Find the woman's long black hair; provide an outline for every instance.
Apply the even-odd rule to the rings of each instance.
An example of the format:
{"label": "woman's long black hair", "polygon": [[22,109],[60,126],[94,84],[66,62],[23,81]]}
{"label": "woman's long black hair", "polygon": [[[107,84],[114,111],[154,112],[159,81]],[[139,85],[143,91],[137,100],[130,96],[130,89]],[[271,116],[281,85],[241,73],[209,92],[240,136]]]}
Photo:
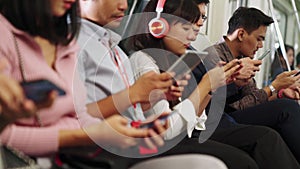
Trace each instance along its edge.
{"label": "woman's long black hair", "polygon": [[[154,18],[156,14],[154,13],[155,11],[158,0],[150,0],[146,6],[143,12],[144,12],[142,19],[138,25],[142,25],[137,29],[145,29],[143,30],[139,30],[135,32],[144,32],[143,34],[133,35],[135,36],[128,38],[127,48],[125,48],[129,51],[131,50],[136,51],[141,50],[147,48],[159,48],[164,49],[164,46],[161,38],[157,38],[153,37],[150,33],[144,33],[146,32],[150,32],[146,29],[148,29],[148,24],[150,20]],[[163,12],[161,16],[170,24],[174,22],[180,22],[184,23],[185,22],[196,23],[200,17],[200,13],[196,3],[195,5],[194,0],[166,0],[164,7]]]}
{"label": "woman's long black hair", "polygon": [[52,15],[51,9],[50,0],[0,0],[0,10],[1,14],[5,16],[15,27],[28,33],[33,36],[40,36],[52,42],[50,43],[67,45],[76,37],[79,30],[80,25],[78,17],[79,17],[79,4],[78,0],[74,3],[70,9],[64,15],[60,17],[56,17]]}

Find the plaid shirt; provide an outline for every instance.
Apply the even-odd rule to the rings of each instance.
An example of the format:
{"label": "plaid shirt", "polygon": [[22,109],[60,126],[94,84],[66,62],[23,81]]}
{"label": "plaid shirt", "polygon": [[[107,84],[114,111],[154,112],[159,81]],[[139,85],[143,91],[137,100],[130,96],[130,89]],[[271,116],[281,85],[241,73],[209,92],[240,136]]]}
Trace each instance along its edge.
{"label": "plaid shirt", "polygon": [[[227,88],[227,97],[226,106],[236,110],[242,110],[246,108],[254,106],[262,103],[268,101],[268,96],[266,92],[262,89],[257,88],[256,82],[254,78],[253,77],[251,81],[248,85],[241,87],[236,86],[234,83],[228,85]],[[233,61],[234,57],[231,52],[225,41],[224,41],[214,45],[214,49],[215,49],[218,55],[223,61],[228,62]]]}

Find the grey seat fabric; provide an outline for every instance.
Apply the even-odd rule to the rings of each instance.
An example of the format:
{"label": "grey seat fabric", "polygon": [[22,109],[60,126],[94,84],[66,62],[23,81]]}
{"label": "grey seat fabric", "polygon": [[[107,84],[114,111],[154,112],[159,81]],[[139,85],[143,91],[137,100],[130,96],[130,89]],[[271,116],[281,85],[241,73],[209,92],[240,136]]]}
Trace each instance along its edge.
{"label": "grey seat fabric", "polygon": [[141,162],[135,165],[128,169],[227,169],[226,165],[220,160],[212,156],[206,155],[192,154],[188,154],[186,155],[177,155],[164,157],[153,159],[147,160],[143,162]]}

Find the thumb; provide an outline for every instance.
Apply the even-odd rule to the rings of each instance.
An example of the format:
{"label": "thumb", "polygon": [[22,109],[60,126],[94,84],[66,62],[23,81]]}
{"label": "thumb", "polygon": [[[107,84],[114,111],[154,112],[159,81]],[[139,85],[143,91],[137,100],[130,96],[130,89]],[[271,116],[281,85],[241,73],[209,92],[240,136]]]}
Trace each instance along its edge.
{"label": "thumb", "polygon": [[253,60],[253,64],[256,66],[258,66],[262,64],[262,60]]}
{"label": "thumb", "polygon": [[299,72],[297,71],[299,70],[293,70],[288,72],[288,76],[294,75]]}
{"label": "thumb", "polygon": [[221,61],[219,61],[216,65],[216,67],[221,67],[227,64],[225,63],[227,62]]}
{"label": "thumb", "polygon": [[287,77],[291,76],[297,73],[299,71],[295,70],[291,70],[293,71],[285,71],[279,74],[278,76]]}

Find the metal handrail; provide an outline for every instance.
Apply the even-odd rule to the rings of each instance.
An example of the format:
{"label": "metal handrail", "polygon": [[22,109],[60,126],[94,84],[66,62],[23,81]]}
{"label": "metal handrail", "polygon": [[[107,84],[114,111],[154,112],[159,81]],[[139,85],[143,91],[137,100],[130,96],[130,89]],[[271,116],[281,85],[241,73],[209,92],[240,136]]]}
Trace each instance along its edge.
{"label": "metal handrail", "polygon": [[271,13],[272,17],[274,21],[274,25],[275,31],[277,35],[280,46],[280,48],[282,52],[283,57],[286,63],[288,71],[292,70],[291,69],[289,65],[289,64],[286,52],[284,43],[282,35],[280,31],[279,25],[275,15],[274,9],[273,2],[272,0],[269,0],[269,9]]}
{"label": "metal handrail", "polygon": [[295,3],[295,0],[291,0],[291,1],[293,8],[293,12],[295,15],[298,26],[298,30],[300,34],[300,23],[298,11]]}

